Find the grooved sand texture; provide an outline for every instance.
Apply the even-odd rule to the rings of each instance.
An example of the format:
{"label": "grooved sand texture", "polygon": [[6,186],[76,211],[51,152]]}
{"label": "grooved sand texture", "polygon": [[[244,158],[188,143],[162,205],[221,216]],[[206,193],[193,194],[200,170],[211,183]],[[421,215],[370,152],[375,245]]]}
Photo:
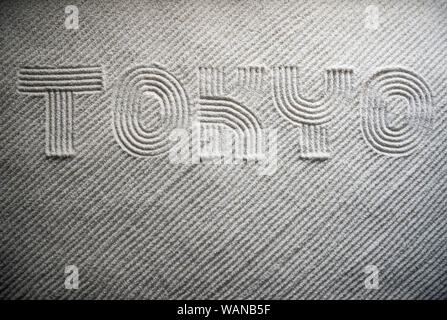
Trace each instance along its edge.
{"label": "grooved sand texture", "polygon": [[[364,299],[447,298],[447,62],[447,2],[441,1],[69,1],[2,1],[0,8],[0,298],[270,298],[280,299],[309,298]],[[253,113],[263,128],[278,129],[278,168],[272,176],[259,175],[254,161],[230,166],[209,163],[172,165],[166,153],[139,157],[124,151],[115,139],[113,115],[123,80],[137,66],[151,67],[156,62],[180,82],[186,93],[189,122],[199,107],[199,67],[225,68],[234,83],[225,88],[225,97],[237,100]],[[401,157],[375,151],[364,138],[362,128],[362,95],[359,90],[371,76],[384,68],[412,70],[415,81],[423,80],[431,90],[433,122],[426,125],[417,150]],[[352,99],[337,104],[329,122],[317,129],[289,121],[275,106],[272,84],[273,66],[299,66],[300,94],[316,101],[324,94],[323,76],[328,68],[352,68]],[[19,85],[20,71],[24,68],[100,67],[103,80],[68,78],[68,87],[92,80],[93,92],[82,94],[70,91],[56,91],[48,96],[70,102],[61,105],[72,111],[72,119],[53,130],[63,147],[46,152],[46,112],[48,95],[22,92]],[[64,267],[73,264],[80,268],[79,290],[69,291],[64,288]],[[372,264],[379,268],[379,290],[364,289],[365,266]],[[69,4],[79,7],[79,30],[66,30],[64,7]],[[372,4],[379,8],[380,23],[377,29],[365,28],[365,8]],[[159,106],[141,114],[146,125],[157,127],[162,118]],[[317,150],[305,139],[318,134],[329,141]],[[301,155],[324,150],[322,159],[307,159]],[[156,99],[140,100],[144,106],[157,106]],[[25,83],[37,89],[34,78]],[[42,85],[54,84],[51,75]],[[258,67],[263,77],[250,72]]]}

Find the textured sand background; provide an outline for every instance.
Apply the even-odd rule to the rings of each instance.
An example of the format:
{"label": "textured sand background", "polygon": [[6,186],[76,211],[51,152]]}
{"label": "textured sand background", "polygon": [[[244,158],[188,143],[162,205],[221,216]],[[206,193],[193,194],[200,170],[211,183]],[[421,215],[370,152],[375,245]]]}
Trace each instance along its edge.
{"label": "textured sand background", "polygon": [[[250,298],[338,298],[378,299],[401,298],[447,298],[447,129],[447,2],[441,1],[120,1],[1,1],[0,14],[0,298]],[[229,71],[239,66],[260,65],[267,69],[265,85],[260,94],[235,91],[229,93],[250,107],[264,127],[278,129],[278,170],[271,176],[258,175],[255,163],[227,166],[204,163],[196,165],[171,165],[167,154],[139,159],[124,151],[114,138],[112,113],[122,77],[132,67],[157,63],[176,76],[186,90],[192,114],[198,98],[197,67],[202,66],[226,67]],[[404,157],[391,157],[374,151],[362,137],[359,95],[339,106],[329,127],[333,157],[323,161],[300,159],[300,130],[276,110],[271,87],[272,66],[299,65],[306,97],[319,97],[324,69],[338,65],[354,69],[354,89],[359,89],[372,74],[384,67],[404,67],[415,72],[428,83],[432,93],[434,116],[429,132],[416,152]],[[104,87],[99,93],[75,96],[73,119],[75,156],[67,158],[45,156],[45,98],[21,93],[17,87],[18,73],[23,66],[80,66],[101,66]],[[64,267],[73,264],[79,268],[79,290],[65,290]],[[69,4],[79,7],[79,30],[66,30],[64,7]],[[365,265],[378,266],[380,283],[378,290],[365,290]],[[374,30],[365,27],[365,8],[369,5],[380,7],[380,26]],[[141,120],[150,125],[155,113],[149,108]]]}

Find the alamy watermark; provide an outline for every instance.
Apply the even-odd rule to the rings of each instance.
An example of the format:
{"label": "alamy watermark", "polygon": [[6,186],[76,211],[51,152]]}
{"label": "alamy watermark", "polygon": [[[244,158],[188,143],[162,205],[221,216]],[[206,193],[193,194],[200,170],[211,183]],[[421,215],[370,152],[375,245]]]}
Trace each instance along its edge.
{"label": "alamy watermark", "polygon": [[67,290],[75,290],[79,289],[79,269],[74,265],[66,265],[65,268],[64,272],[66,275],[64,285]]}
{"label": "alamy watermark", "polygon": [[79,10],[77,6],[73,5],[69,5],[65,7],[65,15],[66,13],[65,20],[65,25],[66,29],[72,30],[76,30],[79,29]]}
{"label": "alamy watermark", "polygon": [[364,269],[364,273],[368,275],[367,276],[364,281],[365,288],[369,290],[373,289],[375,290],[379,289],[379,269],[374,265],[366,265]]}
{"label": "alamy watermark", "polygon": [[198,164],[203,162],[224,165],[236,165],[254,161],[257,165],[257,173],[260,175],[273,175],[277,169],[278,163],[277,129],[263,129],[257,133],[242,131],[230,130],[229,128],[216,126],[207,127],[198,122],[194,122],[191,130],[179,128],[172,130],[169,136],[170,140],[173,144],[169,151],[169,159],[172,164]]}
{"label": "alamy watermark", "polygon": [[365,28],[371,30],[378,30],[380,26],[380,11],[379,6],[375,5],[370,5],[364,9],[364,18]]}

